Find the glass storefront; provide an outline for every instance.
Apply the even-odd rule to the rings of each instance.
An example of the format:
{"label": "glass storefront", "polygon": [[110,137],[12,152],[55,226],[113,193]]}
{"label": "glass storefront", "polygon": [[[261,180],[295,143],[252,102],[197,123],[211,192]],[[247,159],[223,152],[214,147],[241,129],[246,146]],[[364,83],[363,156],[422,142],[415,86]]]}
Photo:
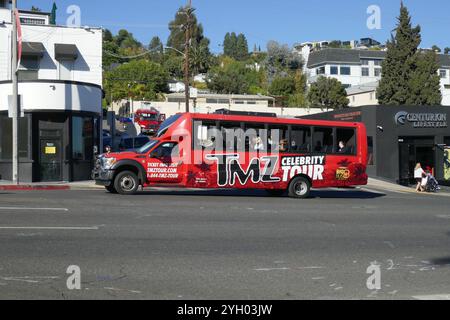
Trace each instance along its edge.
{"label": "glass storefront", "polygon": [[[100,150],[100,117],[92,114],[84,113],[72,113],[66,112],[56,113],[39,112],[27,115],[19,120],[19,147],[20,167],[25,167],[20,170],[21,181],[30,182],[71,181],[89,180],[97,151]],[[11,179],[12,163],[12,121],[6,113],[0,113],[0,179],[6,180]]]}

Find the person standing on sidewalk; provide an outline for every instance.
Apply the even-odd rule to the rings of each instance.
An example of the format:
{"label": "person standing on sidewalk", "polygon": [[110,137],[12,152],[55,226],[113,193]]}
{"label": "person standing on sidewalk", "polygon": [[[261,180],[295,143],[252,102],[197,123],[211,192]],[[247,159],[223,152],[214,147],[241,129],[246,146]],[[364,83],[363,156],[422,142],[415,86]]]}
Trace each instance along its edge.
{"label": "person standing on sidewalk", "polygon": [[426,175],[425,171],[422,169],[421,164],[422,163],[417,163],[414,172],[414,177],[417,183],[416,190],[416,192],[423,192],[424,190],[424,188],[422,186],[422,180]]}

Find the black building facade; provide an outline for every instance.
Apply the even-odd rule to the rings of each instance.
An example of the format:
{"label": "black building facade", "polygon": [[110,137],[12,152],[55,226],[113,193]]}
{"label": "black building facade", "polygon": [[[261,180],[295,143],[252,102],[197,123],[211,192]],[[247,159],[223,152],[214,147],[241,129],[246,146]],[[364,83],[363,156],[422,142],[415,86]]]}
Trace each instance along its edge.
{"label": "black building facade", "polygon": [[[38,112],[26,113],[19,121],[19,181],[24,182],[45,182],[89,180],[94,161],[94,156],[97,150],[100,150],[100,117],[97,113],[64,111],[60,112],[36,111]],[[5,112],[0,112],[0,179],[12,181],[12,121]]]}
{"label": "black building facade", "polygon": [[414,181],[413,176],[415,165],[420,162],[423,168],[429,168],[442,184],[450,184],[450,129],[449,125],[450,117],[450,107],[440,106],[433,107],[417,106],[365,106],[311,115],[302,118],[341,121],[353,121],[365,123],[367,129],[369,153],[368,175],[376,177],[380,177],[406,185]]}

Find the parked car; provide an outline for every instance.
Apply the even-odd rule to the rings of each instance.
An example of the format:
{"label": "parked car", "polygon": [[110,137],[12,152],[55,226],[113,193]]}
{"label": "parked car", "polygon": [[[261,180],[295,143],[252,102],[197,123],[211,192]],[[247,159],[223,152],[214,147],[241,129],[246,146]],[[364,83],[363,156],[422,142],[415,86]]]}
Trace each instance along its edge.
{"label": "parked car", "polygon": [[146,136],[138,136],[136,137],[130,137],[122,138],[119,145],[119,150],[122,151],[132,151],[132,150],[140,148],[149,142],[150,142],[150,138]]}

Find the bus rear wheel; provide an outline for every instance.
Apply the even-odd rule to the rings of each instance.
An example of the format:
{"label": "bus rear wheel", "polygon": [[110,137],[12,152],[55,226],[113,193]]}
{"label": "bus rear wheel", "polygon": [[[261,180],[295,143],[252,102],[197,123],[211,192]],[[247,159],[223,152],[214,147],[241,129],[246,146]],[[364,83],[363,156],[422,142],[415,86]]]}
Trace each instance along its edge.
{"label": "bus rear wheel", "polygon": [[311,183],[307,178],[303,177],[295,177],[291,182],[289,186],[289,196],[293,198],[297,198],[302,199],[308,198],[310,196],[311,188]]}
{"label": "bus rear wheel", "polygon": [[123,171],[118,174],[117,175],[114,181],[114,187],[117,192],[122,195],[132,195],[136,193],[139,187],[139,180],[136,174],[130,171]]}

